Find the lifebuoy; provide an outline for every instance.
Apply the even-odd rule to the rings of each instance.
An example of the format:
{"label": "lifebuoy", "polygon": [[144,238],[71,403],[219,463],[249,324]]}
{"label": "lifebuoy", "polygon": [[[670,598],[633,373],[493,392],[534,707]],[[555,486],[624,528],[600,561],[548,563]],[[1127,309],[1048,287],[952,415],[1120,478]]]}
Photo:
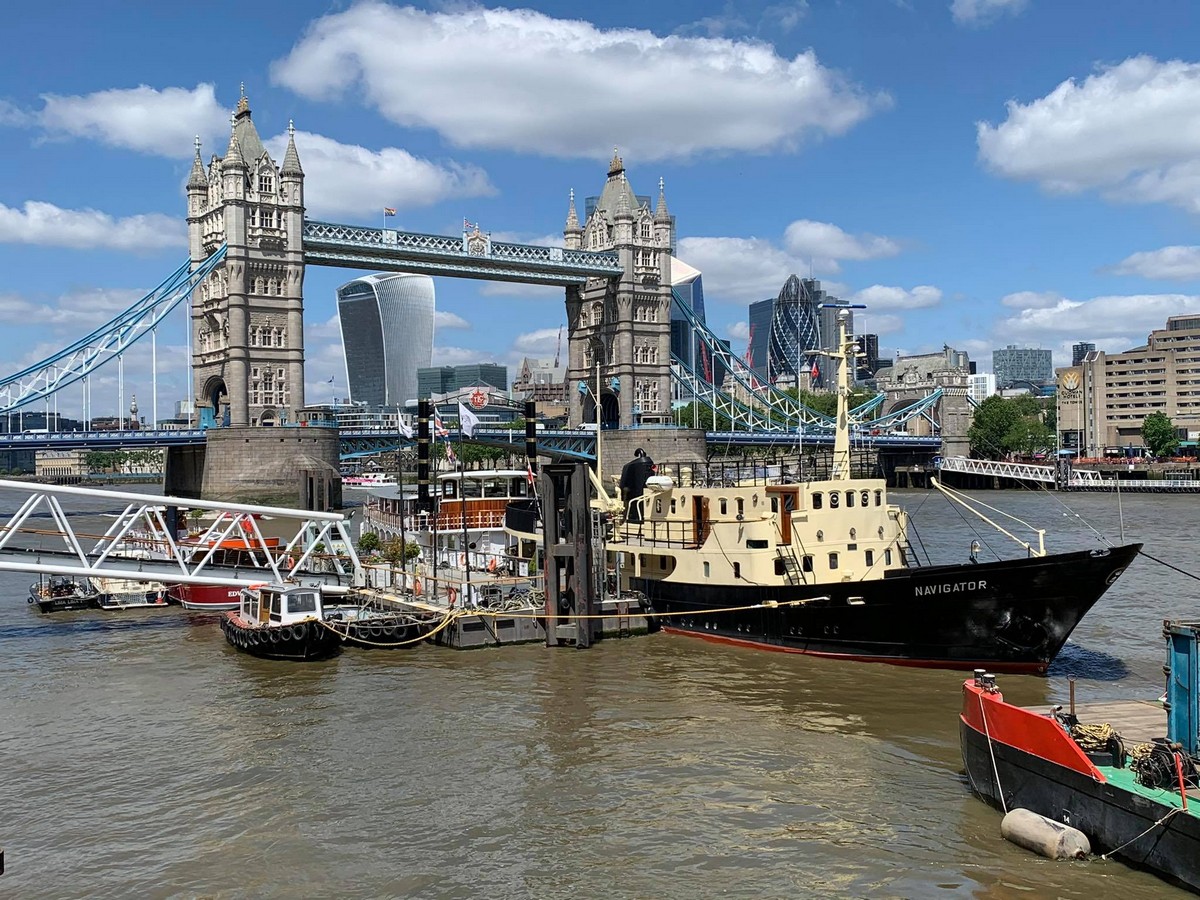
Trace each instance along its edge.
{"label": "lifebuoy", "polygon": [[460,566],[465,566],[467,561],[466,553],[460,553],[458,560]]}
{"label": "lifebuoy", "polygon": [[413,593],[417,596],[421,596],[423,591],[422,586],[420,579],[413,579]]}
{"label": "lifebuoy", "polygon": [[494,557],[489,560],[487,567],[487,571],[493,573],[497,570],[497,562]]}
{"label": "lifebuoy", "polygon": [[296,565],[295,559],[290,555],[286,557],[286,565],[289,571],[294,569]]}
{"label": "lifebuoy", "polygon": [[448,604],[452,606],[455,604],[457,597],[457,591],[452,587],[447,588],[447,596]]}

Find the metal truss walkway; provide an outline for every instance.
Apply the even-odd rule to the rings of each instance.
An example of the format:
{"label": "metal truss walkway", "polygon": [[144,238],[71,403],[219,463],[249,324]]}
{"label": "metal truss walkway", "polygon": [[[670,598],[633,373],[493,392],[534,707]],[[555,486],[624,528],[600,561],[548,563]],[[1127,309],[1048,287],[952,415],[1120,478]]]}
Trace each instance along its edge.
{"label": "metal truss walkway", "polygon": [[[75,487],[52,486],[0,480],[0,490],[24,496],[21,505],[0,527],[0,570],[30,573],[238,587],[287,580],[320,586],[324,592],[337,593],[363,583],[363,575],[345,515]],[[82,532],[77,525],[85,514],[68,512],[66,505],[82,498],[127,504],[103,533]],[[186,510],[202,509],[218,513],[212,523],[200,536],[181,541],[168,529],[165,510],[170,505]],[[240,565],[221,564],[217,556],[223,542],[238,541]],[[277,544],[264,535],[262,525],[268,519]]]}
{"label": "metal truss walkway", "polygon": [[582,284],[590,277],[617,277],[623,272],[617,254],[493,241],[490,236],[477,230],[459,238],[305,220],[303,234],[304,259],[309,264],[465,278],[567,286]]}
{"label": "metal truss walkway", "polygon": [[111,320],[52,356],[0,380],[0,413],[6,413],[50,396],[59,390],[84,378],[103,365],[120,356],[128,347],[149,334],[153,335],[159,322],[192,292],[224,258],[227,249],[224,244],[194,270],[188,260],[152,291]]}

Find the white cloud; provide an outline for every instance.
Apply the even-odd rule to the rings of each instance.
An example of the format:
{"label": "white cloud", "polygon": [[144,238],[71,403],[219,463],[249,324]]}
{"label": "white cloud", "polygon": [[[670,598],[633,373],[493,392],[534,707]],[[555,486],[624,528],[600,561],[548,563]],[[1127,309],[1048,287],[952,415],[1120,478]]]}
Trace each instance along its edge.
{"label": "white cloud", "polygon": [[434,315],[434,319],[435,329],[461,329],[468,330],[472,328],[472,324],[465,319],[458,315],[449,311],[437,310]]}
{"label": "white cloud", "polygon": [[1017,15],[1025,9],[1028,0],[953,0],[950,6],[951,16],[958,25],[983,26],[1006,14]]}
{"label": "white cloud", "polygon": [[139,252],[187,246],[186,226],[183,220],[156,213],[117,218],[93,209],[69,210],[41,201],[27,201],[21,209],[0,205],[0,243],[15,243],[90,249],[112,249]]}
{"label": "white cloud", "polygon": [[504,361],[491,351],[478,349],[449,346],[434,346],[432,352],[432,366],[443,366],[466,365],[478,363],[496,362],[503,363]]}
{"label": "white cloud", "polygon": [[1116,274],[1137,275],[1153,279],[1190,280],[1200,278],[1200,246],[1177,246],[1164,247],[1158,250],[1137,252],[1127,257],[1109,270]]}
{"label": "white cloud", "polygon": [[862,333],[873,333],[879,335],[893,334],[904,330],[906,323],[903,317],[895,315],[883,315],[875,314],[856,318],[856,330]]}
{"label": "white cloud", "polygon": [[1145,55],[1130,58],[1115,66],[1103,68],[1080,83],[1068,78],[1046,96],[1025,104],[1009,101],[1006,118],[1001,124],[977,123],[977,138],[980,161],[995,173],[1011,179],[1033,181],[1049,192],[1072,193],[1093,189],[1112,200],[1169,203],[1200,213],[1200,135],[1195,112],[1200,103],[1200,64],[1177,61],[1160,62]]}
{"label": "white cloud", "polygon": [[130,89],[110,89],[83,95],[43,95],[44,108],[32,115],[49,135],[89,138],[112,146],[174,158],[187,158],[194,152],[193,141],[195,134],[211,139],[227,131],[230,111],[217,102],[212,83],[201,83],[191,90],[173,87],[160,90],[144,85]]}
{"label": "white cloud", "polygon": [[[495,192],[485,172],[477,167],[450,162],[438,163],[416,157],[404,150],[390,147],[375,151],[354,144],[344,144],[323,135],[298,131],[295,135],[298,153],[305,173],[305,205],[314,216],[361,215],[373,212],[380,214],[384,205],[406,208],[425,206],[453,197],[492,196]],[[264,143],[277,162],[282,159],[287,143],[287,134],[279,134]]]}
{"label": "white cloud", "polygon": [[707,295],[734,302],[751,302],[776,296],[790,274],[808,272],[808,261],[799,259],[776,246],[769,240],[757,238],[711,237],[680,238],[678,245],[679,258],[702,272]]}
{"label": "white cloud", "polygon": [[[893,286],[886,286],[877,284],[856,292],[847,298],[848,302],[865,304],[869,315],[872,310],[907,310],[932,307],[940,304],[943,295],[941,289],[928,285],[919,285],[909,289]],[[876,317],[872,316],[872,321],[876,322]]]}
{"label": "white cloud", "polygon": [[814,267],[823,271],[834,273],[840,271],[839,260],[862,260],[893,256],[900,252],[900,246],[892,239],[869,234],[851,235],[834,224],[803,219],[792,222],[785,231],[784,246],[792,253],[803,259],[812,260]]}
{"label": "white cloud", "polygon": [[769,37],[782,33],[786,34],[797,28],[807,15],[809,8],[808,0],[794,0],[765,7],[755,25],[745,18],[745,12],[732,3],[727,3],[720,14],[704,17],[677,29],[675,33],[679,35],[700,35],[712,38],[719,38],[739,34],[754,33],[765,34]]}
{"label": "white cloud", "polygon": [[33,124],[35,117],[30,113],[18,107],[9,101],[0,99],[0,126],[23,127]]}
{"label": "white cloud", "polygon": [[325,321],[314,321],[311,315],[306,316],[304,323],[305,339],[305,346],[308,347],[317,341],[340,340],[340,327],[338,315],[336,313]]}
{"label": "white cloud", "polygon": [[744,321],[737,321],[726,325],[726,334],[729,339],[743,341],[748,340],[750,336],[750,332],[748,322]]}
{"label": "white cloud", "polygon": [[367,1],[317,20],[286,57],[272,64],[273,80],[310,99],[337,100],[353,89],[385,117],[404,127],[431,128],[451,144],[568,157],[605,158],[614,141],[637,160],[685,158],[701,152],[758,152],[793,149],[814,135],[839,135],[891,101],[885,94],[871,94],[820,64],[812,49],[786,59],[767,42],[658,35],[639,29],[603,29],[583,20],[556,19],[535,11],[469,7],[438,13]]}
{"label": "white cloud", "polygon": [[1006,307],[1020,309],[1039,309],[1052,308],[1063,302],[1064,298],[1059,293],[1051,292],[1022,291],[1009,294],[1000,299],[1001,304]]}
{"label": "white cloud", "polygon": [[[1200,296],[1179,294],[1101,296],[1082,301],[1061,298],[1053,305],[1036,305],[1021,309],[1014,315],[997,322],[994,331],[999,340],[1011,342],[1025,341],[1045,344],[1061,341],[1089,340],[1095,342],[1102,350],[1121,351],[1143,344],[1150,331],[1161,328],[1169,316],[1200,312]],[[1046,295],[1031,294],[1038,298]]]}
{"label": "white cloud", "polygon": [[[539,358],[545,358],[552,357],[559,348],[559,337],[561,333],[563,338],[563,349],[565,349],[566,338],[565,329],[561,332],[557,328],[545,328],[520,334],[514,339],[513,350],[522,356],[531,356]],[[567,354],[563,353],[562,358]]]}
{"label": "white cloud", "polygon": [[[710,237],[692,237],[679,239],[678,258],[703,272],[706,291],[711,295],[732,301],[753,301],[775,296],[791,274],[806,276],[811,270],[818,279],[840,272],[842,260],[857,261],[893,255],[901,251],[899,244],[892,239],[868,234],[850,235],[834,224],[797,219],[785,231],[782,248],[766,238]],[[823,288],[836,296],[842,286],[823,281]]]}

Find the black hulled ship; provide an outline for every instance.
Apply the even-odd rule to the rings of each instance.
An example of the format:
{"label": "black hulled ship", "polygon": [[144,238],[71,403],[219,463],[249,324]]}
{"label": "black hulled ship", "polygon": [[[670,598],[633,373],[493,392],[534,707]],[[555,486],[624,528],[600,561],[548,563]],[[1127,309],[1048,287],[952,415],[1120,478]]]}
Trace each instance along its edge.
{"label": "black hulled ship", "polygon": [[[829,479],[789,484],[761,480],[722,487],[683,485],[666,476],[652,477],[607,541],[607,567],[619,577],[622,589],[643,593],[661,628],[717,641],[783,651],[919,666],[1043,673],[1078,623],[1137,555],[1141,544],[1055,554],[1046,553],[1041,531],[1035,544],[1016,539],[1025,550],[1025,558],[954,565],[919,566],[909,541],[906,511],[888,502],[886,480],[851,477],[847,366],[857,350],[842,318],[840,347],[830,354],[838,364],[838,403],[832,468]],[[955,501],[969,506],[967,499],[940,486]]]}

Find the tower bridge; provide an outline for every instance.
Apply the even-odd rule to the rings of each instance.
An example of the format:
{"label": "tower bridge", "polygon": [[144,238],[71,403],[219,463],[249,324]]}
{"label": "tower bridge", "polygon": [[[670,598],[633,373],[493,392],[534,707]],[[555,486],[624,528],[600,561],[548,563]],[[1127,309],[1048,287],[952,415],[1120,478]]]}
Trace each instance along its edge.
{"label": "tower bridge", "polygon": [[[671,425],[672,383],[684,384],[689,395],[721,415],[742,436],[727,443],[821,442],[830,425],[827,418],[755,379],[671,289],[676,230],[660,178],[656,204],[634,193],[621,158],[614,150],[600,194],[588,200],[582,219],[570,192],[561,248],[496,241],[477,227],[458,236],[440,236],[311,220],[305,218],[305,175],[291,122],[282,160],[277,164],[261,142],[244,92],[231,118],[230,137],[224,153],[203,161],[199,139],[186,185],[189,261],[160,287],[100,329],[43,362],[0,381],[0,412],[16,410],[86,376],[146,336],[173,305],[190,296],[189,345],[196,430],[166,435],[151,431],[84,438],[88,445],[159,445],[189,452],[204,443],[247,458],[251,466],[283,451],[262,427],[298,424],[304,396],[303,287],[306,266],[316,265],[562,286],[568,325],[568,379],[581,388],[570,392],[570,424],[597,422],[604,429]],[[906,449],[939,443],[938,413],[944,391],[920,390],[905,404],[892,403],[875,436],[903,444],[908,435],[888,435],[911,418],[924,423]],[[705,348],[704,374],[670,354],[672,305],[676,304]],[[562,433],[561,452],[582,457],[594,452],[594,434]],[[356,443],[401,441],[399,434],[354,435]],[[33,446],[41,436],[10,436],[0,444]],[[308,466],[313,448],[300,440],[291,442]],[[46,446],[58,446],[75,445],[77,438],[47,438]],[[708,362],[721,358],[722,384]]]}

